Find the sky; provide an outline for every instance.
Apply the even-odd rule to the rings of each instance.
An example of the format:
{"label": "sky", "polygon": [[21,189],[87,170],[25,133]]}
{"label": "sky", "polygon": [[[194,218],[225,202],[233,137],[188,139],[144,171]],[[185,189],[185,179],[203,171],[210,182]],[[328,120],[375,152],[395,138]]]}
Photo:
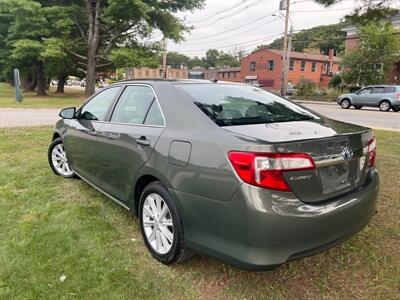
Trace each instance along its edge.
{"label": "sky", "polygon": [[[255,48],[258,44],[269,43],[284,33],[284,14],[279,11],[279,0],[207,0],[204,8],[190,13],[180,14],[179,17],[184,18],[187,25],[194,26],[193,30],[185,35],[185,40],[179,44],[168,41],[168,51],[176,51],[191,56],[204,56],[207,49],[216,49],[232,53],[242,50],[248,52]],[[361,5],[359,0],[343,0],[339,3],[327,8],[310,0],[291,0],[291,22],[295,31],[314,27],[320,25],[325,25],[337,23],[345,16]],[[395,6],[399,6],[400,0],[395,0]]]}

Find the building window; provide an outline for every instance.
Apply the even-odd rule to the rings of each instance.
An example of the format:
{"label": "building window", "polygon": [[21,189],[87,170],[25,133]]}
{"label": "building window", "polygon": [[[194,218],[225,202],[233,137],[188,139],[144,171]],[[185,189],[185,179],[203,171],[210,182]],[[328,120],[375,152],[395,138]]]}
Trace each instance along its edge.
{"label": "building window", "polygon": [[274,60],[268,60],[267,65],[267,70],[272,71],[273,71],[274,67]]}
{"label": "building window", "polygon": [[289,69],[290,71],[294,71],[294,66],[295,60],[294,59],[290,59]]}
{"label": "building window", "polygon": [[302,62],[301,60],[301,71],[305,71],[306,63],[307,62],[303,60]]}
{"label": "building window", "polygon": [[316,72],[316,68],[317,66],[316,62],[312,62],[312,72]]}
{"label": "building window", "polygon": [[256,67],[256,61],[255,63],[254,61],[250,63],[250,71],[255,71]]}

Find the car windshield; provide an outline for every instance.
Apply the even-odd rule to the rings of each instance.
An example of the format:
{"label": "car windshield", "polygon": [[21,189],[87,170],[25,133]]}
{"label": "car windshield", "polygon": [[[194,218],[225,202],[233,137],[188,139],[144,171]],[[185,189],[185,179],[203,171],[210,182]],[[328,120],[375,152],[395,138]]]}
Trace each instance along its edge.
{"label": "car windshield", "polygon": [[315,119],[319,119],[319,117],[304,109],[278,96],[253,86],[226,84],[211,84],[181,84],[177,85],[178,89],[182,90],[190,95],[196,105],[212,120],[219,126],[226,126],[256,124],[297,121],[301,121]]}

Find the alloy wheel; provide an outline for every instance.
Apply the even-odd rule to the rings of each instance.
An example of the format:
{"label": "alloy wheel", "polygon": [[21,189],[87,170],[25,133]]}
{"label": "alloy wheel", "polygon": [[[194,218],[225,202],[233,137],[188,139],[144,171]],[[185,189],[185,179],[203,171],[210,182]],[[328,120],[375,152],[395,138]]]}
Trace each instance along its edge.
{"label": "alloy wheel", "polygon": [[390,108],[390,103],[387,101],[382,101],[379,106],[380,110],[383,111],[388,111]]}
{"label": "alloy wheel", "polygon": [[145,198],[142,211],[142,221],[146,239],[154,251],[161,255],[168,253],[170,251],[173,244],[174,236],[174,227],[172,217],[168,206],[162,197],[156,193],[152,193]]}
{"label": "alloy wheel", "polygon": [[55,145],[53,149],[52,148],[51,158],[54,169],[63,176],[69,177],[68,176],[73,176],[73,172],[70,167],[68,163],[68,161],[64,147],[62,143],[58,143],[60,144]]}
{"label": "alloy wheel", "polygon": [[341,107],[344,109],[348,109],[350,106],[351,105],[349,100],[345,99],[341,101]]}

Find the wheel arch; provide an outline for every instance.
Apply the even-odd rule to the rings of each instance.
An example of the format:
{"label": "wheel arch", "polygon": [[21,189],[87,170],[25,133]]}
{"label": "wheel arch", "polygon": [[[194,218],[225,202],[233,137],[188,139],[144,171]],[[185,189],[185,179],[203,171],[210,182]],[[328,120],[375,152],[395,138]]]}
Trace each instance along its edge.
{"label": "wheel arch", "polygon": [[135,215],[138,216],[140,197],[145,187],[149,184],[153,182],[158,181],[165,186],[162,179],[160,181],[160,177],[153,174],[148,173],[144,173],[140,175],[139,174],[138,178],[135,183],[133,189],[133,199],[131,205],[131,207]]}
{"label": "wheel arch", "polygon": [[54,132],[52,139],[52,141],[53,141],[58,138],[61,138],[61,136],[58,132]]}

